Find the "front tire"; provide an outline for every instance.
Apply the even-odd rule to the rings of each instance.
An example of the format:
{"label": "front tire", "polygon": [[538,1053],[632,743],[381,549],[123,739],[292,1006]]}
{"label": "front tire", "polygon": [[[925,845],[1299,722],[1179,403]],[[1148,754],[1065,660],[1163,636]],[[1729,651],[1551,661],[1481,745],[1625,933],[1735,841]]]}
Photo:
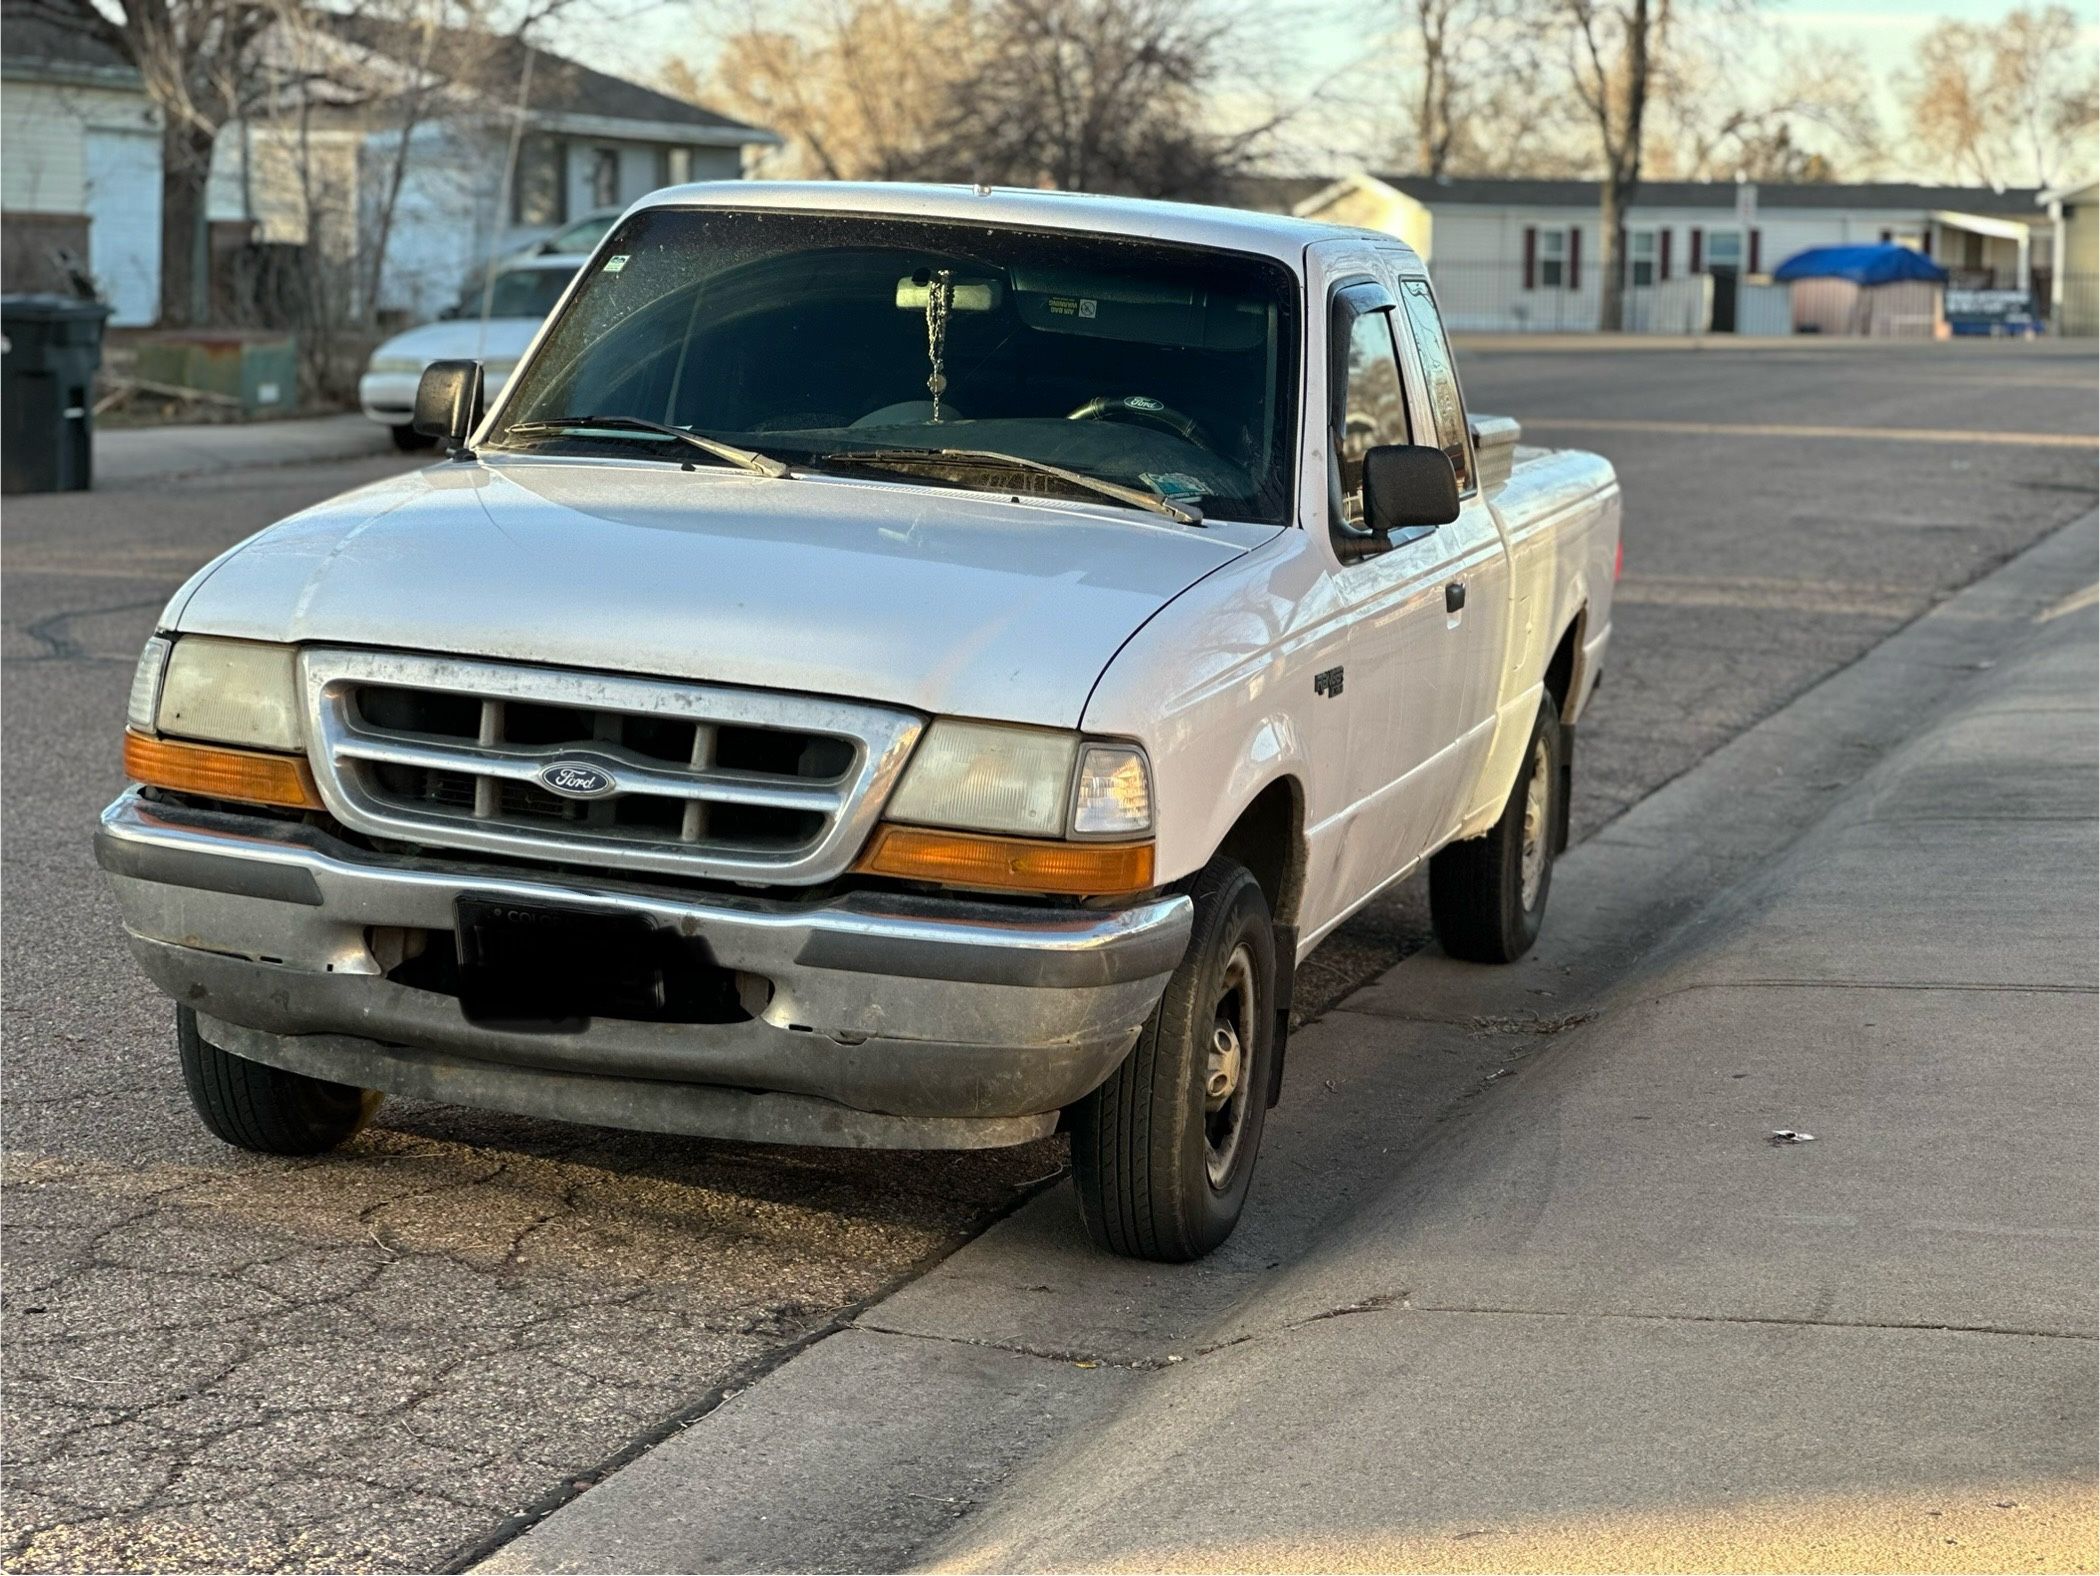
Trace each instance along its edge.
{"label": "front tire", "polygon": [[1431,916],[1436,937],[1451,956],[1476,963],[1510,963],[1523,956],[1537,940],[1550,888],[1553,860],[1565,818],[1563,762],[1566,744],[1555,699],[1549,691],[1542,695],[1539,713],[1507,805],[1495,827],[1482,836],[1449,845],[1431,858],[1429,875]]}
{"label": "front tire", "polygon": [[252,1152],[277,1155],[313,1155],[344,1143],[365,1125],[381,1101],[378,1092],[304,1076],[234,1055],[203,1039],[194,1010],[177,1006],[178,1045],[185,1084],[198,1117],[209,1131],[226,1143]]}
{"label": "front tire", "polygon": [[1220,857],[1203,869],[1193,891],[1195,913],[1189,946],[1133,1050],[1107,1081],[1072,1110],[1072,1155],[1080,1209],[1094,1243],[1120,1256],[1163,1262],[1187,1262],[1201,1257],[1227,1240],[1244,1208],[1264,1123],[1275,1047],[1276,958],[1272,917],[1259,885],[1244,867]]}

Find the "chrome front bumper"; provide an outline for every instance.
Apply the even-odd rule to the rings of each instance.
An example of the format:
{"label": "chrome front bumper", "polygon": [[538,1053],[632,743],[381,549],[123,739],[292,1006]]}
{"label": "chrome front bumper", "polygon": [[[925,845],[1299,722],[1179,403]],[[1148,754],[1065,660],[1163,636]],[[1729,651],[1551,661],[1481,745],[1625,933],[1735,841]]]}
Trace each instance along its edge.
{"label": "chrome front bumper", "polygon": [[[407,1095],[603,1125],[763,1141],[882,1147],[980,1147],[1025,1141],[1053,1130],[1059,1110],[1094,1089],[1127,1053],[1187,945],[1192,905],[1178,894],[1114,911],[1033,908],[861,892],[816,905],[462,861],[386,856],[296,824],[150,803],[132,789],[105,811],[95,842],[139,961],[160,989],[198,1012],[208,1039],[235,1053],[300,1072]],[[717,965],[763,983],[764,1006],[743,1023],[689,1024],[595,1018],[574,1031],[537,1031],[469,1022],[455,997],[386,977],[405,936],[452,948],[455,900],[463,894],[630,912],[704,942]]]}

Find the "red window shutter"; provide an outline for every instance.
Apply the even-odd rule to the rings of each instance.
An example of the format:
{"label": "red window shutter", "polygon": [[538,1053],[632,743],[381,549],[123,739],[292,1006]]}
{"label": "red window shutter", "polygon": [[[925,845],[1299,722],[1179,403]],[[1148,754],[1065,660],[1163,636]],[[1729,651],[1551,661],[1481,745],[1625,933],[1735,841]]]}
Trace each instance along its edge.
{"label": "red window shutter", "polygon": [[1567,241],[1567,288],[1571,291],[1580,290],[1581,231],[1580,227],[1571,227],[1568,232]]}
{"label": "red window shutter", "polygon": [[1659,282],[1669,280],[1671,273],[1673,230],[1664,227],[1658,232],[1657,277]]}
{"label": "red window shutter", "polygon": [[1696,275],[1703,271],[1703,229],[1697,226],[1689,228],[1689,273]]}
{"label": "red window shutter", "polygon": [[1749,232],[1748,243],[1748,271],[1753,274],[1761,273],[1761,231],[1753,227]]}
{"label": "red window shutter", "polygon": [[1535,226],[1526,226],[1523,233],[1522,271],[1522,288],[1527,291],[1534,290],[1536,282],[1537,244],[1537,230]]}
{"label": "red window shutter", "polygon": [[1930,227],[1928,224],[1922,231],[1920,248],[1922,255],[1930,258],[1932,254],[1932,236]]}

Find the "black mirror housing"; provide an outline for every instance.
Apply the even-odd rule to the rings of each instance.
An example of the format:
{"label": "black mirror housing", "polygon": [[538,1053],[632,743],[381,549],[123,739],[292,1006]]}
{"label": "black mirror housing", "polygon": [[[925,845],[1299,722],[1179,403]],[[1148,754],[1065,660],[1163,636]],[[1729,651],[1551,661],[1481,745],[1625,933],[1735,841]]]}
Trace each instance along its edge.
{"label": "black mirror housing", "polygon": [[482,363],[474,360],[439,360],[429,365],[423,372],[418,387],[412,420],[414,432],[448,441],[456,446],[463,445],[484,414]]}
{"label": "black mirror housing", "polygon": [[1458,519],[1461,505],[1456,475],[1449,457],[1439,448],[1423,445],[1383,445],[1370,448],[1363,457],[1362,486],[1365,523],[1370,530],[1380,535],[1398,529],[1440,526]]}

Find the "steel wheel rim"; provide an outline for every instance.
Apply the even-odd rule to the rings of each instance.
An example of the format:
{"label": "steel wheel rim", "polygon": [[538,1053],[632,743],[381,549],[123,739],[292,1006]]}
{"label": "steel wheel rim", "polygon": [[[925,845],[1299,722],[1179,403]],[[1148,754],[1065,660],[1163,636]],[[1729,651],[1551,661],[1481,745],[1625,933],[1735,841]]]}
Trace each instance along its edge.
{"label": "steel wheel rim", "polygon": [[1534,743],[1525,794],[1520,863],[1520,896],[1523,909],[1528,912],[1536,906],[1544,878],[1549,837],[1550,760],[1546,740],[1542,737]]}
{"label": "steel wheel rim", "polygon": [[1251,1065],[1259,1008],[1251,949],[1244,941],[1236,945],[1226,965],[1214,1011],[1202,1090],[1206,1175],[1213,1190],[1221,1191],[1228,1185],[1241,1150],[1252,1106]]}

